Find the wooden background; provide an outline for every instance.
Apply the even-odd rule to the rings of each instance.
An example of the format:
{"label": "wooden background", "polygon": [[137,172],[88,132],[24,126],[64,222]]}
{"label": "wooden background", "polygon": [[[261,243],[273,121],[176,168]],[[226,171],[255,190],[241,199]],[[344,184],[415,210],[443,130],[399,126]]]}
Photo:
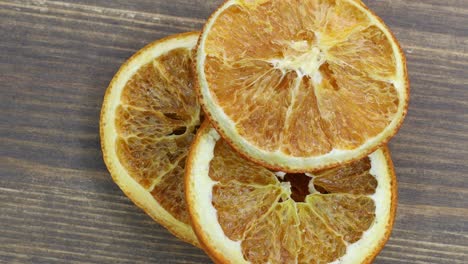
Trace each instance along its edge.
{"label": "wooden background", "polygon": [[[106,87],[119,66],[134,52],[153,40],[175,33],[200,29],[208,16],[223,1],[191,0],[0,0],[0,263],[211,263],[202,251],[178,241],[133,205],[112,181],[103,163],[99,144],[98,123],[101,104]],[[389,24],[401,42],[407,55],[412,86],[412,99],[408,118],[400,133],[390,144],[400,184],[400,200],[396,224],[391,240],[377,259],[375,263],[468,263],[468,0],[366,0],[367,4]]]}

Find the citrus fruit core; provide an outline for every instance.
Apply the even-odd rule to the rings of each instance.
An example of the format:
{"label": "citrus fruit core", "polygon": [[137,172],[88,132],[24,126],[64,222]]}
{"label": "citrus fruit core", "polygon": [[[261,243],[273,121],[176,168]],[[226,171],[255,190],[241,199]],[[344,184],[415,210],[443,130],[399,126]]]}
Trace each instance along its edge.
{"label": "citrus fruit core", "polygon": [[290,191],[291,193],[290,198],[294,200],[296,202],[304,202],[306,198],[311,192],[309,184],[310,184],[312,179],[307,175],[305,174],[290,174],[288,173],[283,176],[279,176],[278,179],[280,183],[284,183],[290,186],[291,190]]}

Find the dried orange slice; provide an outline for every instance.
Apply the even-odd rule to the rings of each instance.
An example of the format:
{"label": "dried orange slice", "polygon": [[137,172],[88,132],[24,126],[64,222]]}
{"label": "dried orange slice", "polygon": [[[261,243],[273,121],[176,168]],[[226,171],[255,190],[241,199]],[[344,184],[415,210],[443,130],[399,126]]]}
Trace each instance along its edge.
{"label": "dried orange slice", "polygon": [[131,57],[120,69],[112,81],[105,95],[100,121],[101,145],[105,162],[114,180],[128,197],[154,219],[178,237],[195,245],[199,244],[191,227],[185,201],[183,179],[186,156],[200,121],[200,109],[193,87],[191,70],[192,50],[196,44],[199,33],[187,33],[169,37],[150,44]]}
{"label": "dried orange slice", "polygon": [[193,226],[200,242],[216,263],[370,263],[380,251],[390,236],[395,214],[397,198],[396,183],[392,162],[388,151],[385,147],[364,158],[341,167],[319,171],[312,174],[288,174],[281,172],[273,172],[255,163],[243,158],[224,141],[215,130],[205,123],[200,129],[191,149],[187,163],[185,183],[187,202]]}
{"label": "dried orange slice", "polygon": [[364,157],[374,151],[396,134],[406,114],[409,98],[409,86],[405,57],[397,41],[385,24],[360,1],[356,0],[228,0],[212,16],[206,24],[200,39],[196,55],[197,87],[201,104],[216,129],[234,148],[250,159],[269,168],[291,172],[300,172],[328,168]]}

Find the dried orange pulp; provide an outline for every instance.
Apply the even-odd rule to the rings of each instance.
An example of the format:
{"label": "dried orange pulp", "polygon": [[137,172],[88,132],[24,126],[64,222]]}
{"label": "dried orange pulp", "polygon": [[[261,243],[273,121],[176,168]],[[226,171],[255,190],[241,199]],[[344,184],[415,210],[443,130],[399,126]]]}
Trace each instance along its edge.
{"label": "dried orange pulp", "polygon": [[200,121],[200,108],[193,90],[193,80],[191,72],[192,50],[196,44],[199,33],[186,33],[169,37],[150,44],[138,52],[123,65],[112,81],[105,95],[100,122],[102,150],[105,162],[114,180],[129,198],[155,220],[181,239],[198,246],[198,242],[190,224],[184,196],[183,179],[186,156]]}
{"label": "dried orange pulp", "polygon": [[200,129],[191,149],[187,163],[185,183],[187,202],[193,226],[201,244],[216,263],[269,263],[273,264],[290,263],[370,263],[380,251],[390,236],[395,215],[397,194],[396,181],[390,156],[386,148],[381,149],[365,158],[341,167],[303,175],[289,175],[279,172],[275,173],[242,157],[228,145],[208,123],[204,123]]}
{"label": "dried orange pulp", "polygon": [[269,168],[291,172],[301,172],[328,168],[364,157],[389,140],[398,130],[406,114],[409,98],[409,86],[405,58],[395,38],[385,24],[360,1],[354,0],[228,0],[214,13],[206,24],[199,41],[196,58],[197,82],[196,90],[207,116],[223,138],[238,151],[248,158]]}

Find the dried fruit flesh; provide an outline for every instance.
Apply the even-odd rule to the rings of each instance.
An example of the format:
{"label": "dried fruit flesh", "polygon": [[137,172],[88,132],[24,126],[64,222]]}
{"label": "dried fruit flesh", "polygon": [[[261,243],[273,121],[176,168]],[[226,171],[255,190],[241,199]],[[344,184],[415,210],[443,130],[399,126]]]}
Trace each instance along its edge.
{"label": "dried fruit flesh", "polygon": [[201,96],[201,103],[218,132],[239,151],[256,162],[271,168],[280,168],[292,172],[331,167],[341,162],[354,160],[367,154],[395,134],[405,115],[408,100],[407,95],[409,87],[406,74],[404,58],[395,39],[385,25],[357,0],[264,0],[260,1],[232,0],[226,2],[212,17],[205,28],[201,38],[197,56],[198,90]]}
{"label": "dried fruit flesh", "polygon": [[192,147],[188,160],[188,168],[186,172],[186,189],[189,211],[197,235],[213,258],[220,263],[329,263],[338,260],[348,263],[360,263],[375,256],[388,238],[393,222],[396,195],[395,180],[390,158],[386,149],[379,150],[369,156],[348,164],[336,168],[323,170],[312,173],[292,174],[270,170],[241,156],[206,123],[202,127]]}
{"label": "dried fruit flesh", "polygon": [[200,109],[193,87],[193,77],[191,69],[192,59],[192,50],[196,44],[199,33],[186,33],[173,36],[151,43],[133,56],[123,65],[112,81],[105,95],[101,116],[101,141],[104,160],[114,180],[130,199],[154,219],[182,239],[195,245],[199,245],[190,223],[186,205],[183,184],[186,158],[200,121]]}

